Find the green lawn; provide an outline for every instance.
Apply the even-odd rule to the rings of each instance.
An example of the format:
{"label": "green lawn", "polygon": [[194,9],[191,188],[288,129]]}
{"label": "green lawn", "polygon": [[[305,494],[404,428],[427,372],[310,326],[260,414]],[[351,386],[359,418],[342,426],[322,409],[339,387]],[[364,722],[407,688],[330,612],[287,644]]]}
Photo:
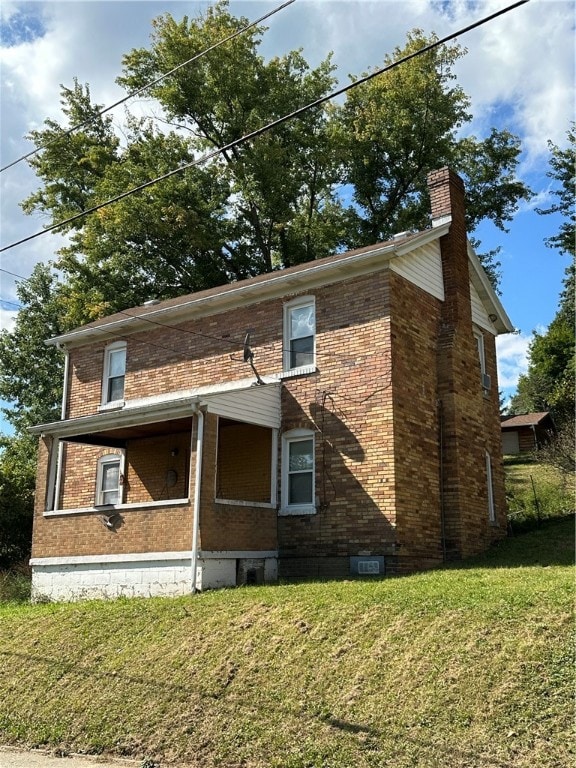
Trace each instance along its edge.
{"label": "green lawn", "polygon": [[400,578],[242,588],[175,599],[125,600],[32,606],[20,603],[0,604],[0,741],[153,759],[164,765],[240,768],[344,768],[376,766],[384,768],[558,768],[573,766],[574,682],[573,633],[574,575],[574,520],[566,519],[547,523],[534,531],[505,540],[483,557],[441,570]]}

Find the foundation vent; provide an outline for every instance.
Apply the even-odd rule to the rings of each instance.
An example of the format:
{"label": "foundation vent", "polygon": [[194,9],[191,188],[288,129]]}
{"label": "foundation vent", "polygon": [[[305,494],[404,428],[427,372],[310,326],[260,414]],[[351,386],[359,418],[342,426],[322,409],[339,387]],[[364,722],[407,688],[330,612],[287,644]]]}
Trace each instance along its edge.
{"label": "foundation vent", "polygon": [[384,575],[385,571],[385,562],[383,556],[358,556],[350,558],[350,570],[351,574],[363,576],[373,576]]}

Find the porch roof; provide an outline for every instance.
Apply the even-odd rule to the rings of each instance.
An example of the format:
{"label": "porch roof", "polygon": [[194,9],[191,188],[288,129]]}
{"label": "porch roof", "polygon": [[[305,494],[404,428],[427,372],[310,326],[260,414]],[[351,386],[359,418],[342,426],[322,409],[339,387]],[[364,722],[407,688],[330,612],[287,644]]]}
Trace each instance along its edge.
{"label": "porch roof", "polygon": [[227,418],[273,428],[280,428],[280,382],[273,380],[257,386],[252,380],[243,380],[219,386],[201,387],[183,392],[175,392],[162,397],[150,397],[126,402],[123,407],[103,410],[97,414],[90,415],[38,425],[30,428],[31,433],[37,435],[48,435],[66,441],[120,447],[125,446],[127,440],[168,433],[190,430],[192,416],[200,408]]}

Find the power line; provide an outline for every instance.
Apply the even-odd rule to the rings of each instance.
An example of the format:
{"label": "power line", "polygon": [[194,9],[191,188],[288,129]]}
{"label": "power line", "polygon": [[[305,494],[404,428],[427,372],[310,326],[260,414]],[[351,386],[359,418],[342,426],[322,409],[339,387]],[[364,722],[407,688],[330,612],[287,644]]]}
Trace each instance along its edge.
{"label": "power line", "polygon": [[49,146],[92,122],[99,117],[130,99],[153,87],[167,77],[222,45],[232,40],[291,4],[296,0],[288,0],[286,2],[254,21],[204,50],[160,76],[156,79],[131,92],[126,96],[100,111],[86,120],[71,127],[42,145],[6,165],[0,169],[0,173],[44,150]]}
{"label": "power line", "polygon": [[370,80],[438,47],[453,39],[470,31],[526,3],[530,0],[518,0],[518,2],[485,17],[422,48],[415,52],[408,54],[386,66],[378,69],[357,80],[279,118],[221,147],[216,149],[189,163],[184,164],[158,177],[85,210],[75,215],[1,248],[0,253],[22,244],[58,228],[62,227],[112,204],[192,167],[201,165],[220,154],[236,147],[300,115],[309,110],[319,106]]}

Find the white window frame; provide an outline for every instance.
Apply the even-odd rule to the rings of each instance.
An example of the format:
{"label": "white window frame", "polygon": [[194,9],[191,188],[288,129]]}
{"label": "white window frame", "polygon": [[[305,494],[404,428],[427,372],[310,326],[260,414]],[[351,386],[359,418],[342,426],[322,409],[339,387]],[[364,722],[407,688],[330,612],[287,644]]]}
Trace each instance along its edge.
{"label": "white window frame", "polygon": [[[284,330],[283,335],[283,373],[291,375],[296,375],[315,372],[316,368],[316,304],[314,296],[303,296],[284,304],[283,326]],[[301,309],[309,306],[313,307],[314,313],[314,325],[312,337],[313,341],[312,357],[312,361],[309,365],[291,367],[291,345],[292,339],[290,329],[292,312],[297,309]]]}
{"label": "white window frame", "polygon": [[[127,344],[124,340],[107,345],[104,351],[104,361],[102,383],[102,390],[101,407],[116,407],[124,405],[125,378],[126,376],[126,354]],[[111,400],[108,399],[108,394],[110,377],[111,360],[113,353],[124,350],[124,369],[123,396],[121,399]]]}
{"label": "white window frame", "polygon": [[475,328],[474,333],[479,361],[480,369],[480,381],[485,395],[488,395],[491,388],[491,382],[490,377],[487,373],[486,368],[485,345],[484,335],[483,332]]}
{"label": "white window frame", "polygon": [[[297,515],[316,514],[315,493],[315,476],[316,472],[315,449],[315,434],[313,430],[303,429],[295,429],[282,434],[281,493],[281,504],[279,512],[280,515]],[[289,474],[290,476],[289,464],[290,446],[295,443],[305,441],[312,441],[312,461],[313,465],[311,470],[312,478],[312,485],[311,500],[309,503],[289,504]]]}
{"label": "white window frame", "polygon": [[492,471],[492,462],[490,453],[485,450],[486,473],[487,483],[488,509],[488,518],[490,523],[492,524],[496,523],[496,516],[494,500],[493,480]]}
{"label": "white window frame", "polygon": [[474,331],[480,367],[481,375],[486,373],[485,353],[484,340],[484,336],[482,332],[475,329]]}
{"label": "white window frame", "polygon": [[[122,481],[124,474],[125,454],[113,453],[115,454],[105,454],[98,459],[97,466],[95,496],[95,507],[115,507],[123,503],[123,490],[124,484]],[[113,464],[118,464],[118,473],[119,477],[118,490],[118,500],[114,503],[105,503],[103,496],[104,491],[102,487],[104,476],[104,467]]]}

